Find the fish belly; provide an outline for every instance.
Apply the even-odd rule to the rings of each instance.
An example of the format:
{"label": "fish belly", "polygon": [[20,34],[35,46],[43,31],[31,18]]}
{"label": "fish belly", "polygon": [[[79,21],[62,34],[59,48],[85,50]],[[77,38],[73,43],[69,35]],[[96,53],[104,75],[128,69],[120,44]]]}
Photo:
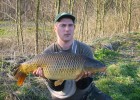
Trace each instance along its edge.
{"label": "fish belly", "polygon": [[63,80],[67,80],[76,79],[78,75],[82,72],[82,68],[77,68],[74,66],[67,66],[63,67],[58,65],[57,67],[52,66],[48,68],[43,68],[44,73],[45,77],[47,77],[48,79],[61,80],[59,79]]}

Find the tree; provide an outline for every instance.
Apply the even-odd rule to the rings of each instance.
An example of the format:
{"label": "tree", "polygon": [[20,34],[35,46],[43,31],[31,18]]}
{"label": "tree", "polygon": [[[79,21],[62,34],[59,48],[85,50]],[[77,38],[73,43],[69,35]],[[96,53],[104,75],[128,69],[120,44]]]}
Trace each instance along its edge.
{"label": "tree", "polygon": [[98,27],[99,21],[99,11],[100,7],[99,9],[100,5],[100,0],[96,0],[96,6],[97,4],[96,11],[96,24],[95,31],[95,35],[98,31]]}
{"label": "tree", "polygon": [[127,29],[128,27],[128,33],[130,33],[131,29],[131,21],[132,9],[132,0],[128,0],[128,6],[127,19],[128,17],[127,22],[127,27],[128,25]]}
{"label": "tree", "polygon": [[61,0],[56,0],[56,15],[60,13]]}
{"label": "tree", "polygon": [[38,29],[39,25],[38,27],[39,14],[40,0],[36,0],[36,23],[35,21],[36,27],[36,32],[35,37],[36,35],[35,40],[35,54],[38,54],[39,50],[37,49],[39,48],[38,43]]}
{"label": "tree", "polygon": [[20,42],[19,37],[20,39],[19,34],[19,0],[16,0],[16,23],[17,27],[16,25],[17,38],[17,43],[19,48],[19,43],[20,45],[19,40]]}
{"label": "tree", "polygon": [[[80,31],[79,37],[81,40],[82,42],[84,39],[84,27],[86,18],[84,17],[86,17],[87,7],[87,0],[84,0],[84,4],[83,8],[82,17],[80,24],[79,33]],[[81,34],[81,35],[80,36],[80,34]]]}
{"label": "tree", "polygon": [[69,13],[73,14],[73,9],[75,1],[76,0],[69,0]]}
{"label": "tree", "polygon": [[22,25],[21,12],[21,0],[19,0],[18,3],[19,13],[18,11],[19,24],[19,30],[21,37],[21,43],[22,51],[21,49],[23,55],[24,53],[24,45],[23,32]]}

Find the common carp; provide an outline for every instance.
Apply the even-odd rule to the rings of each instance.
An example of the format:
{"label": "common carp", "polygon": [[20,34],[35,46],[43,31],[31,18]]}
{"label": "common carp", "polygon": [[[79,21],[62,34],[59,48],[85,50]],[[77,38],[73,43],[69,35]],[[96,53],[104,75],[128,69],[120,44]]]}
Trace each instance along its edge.
{"label": "common carp", "polygon": [[99,72],[104,72],[106,69],[105,65],[99,61],[90,58],[83,55],[74,54],[72,53],[61,52],[59,53],[41,54],[37,55],[28,61],[25,62],[20,64],[15,70],[14,73],[15,78],[18,80],[17,83],[18,86],[21,86],[23,83],[28,74],[31,73],[39,67],[43,68],[44,76],[49,79],[58,80],[58,84],[56,80],[55,86],[56,84],[56,86],[61,84],[63,82],[59,83],[60,81],[61,80],[72,80],[77,78],[77,76],[86,71],[90,71],[93,74],[95,74]]}

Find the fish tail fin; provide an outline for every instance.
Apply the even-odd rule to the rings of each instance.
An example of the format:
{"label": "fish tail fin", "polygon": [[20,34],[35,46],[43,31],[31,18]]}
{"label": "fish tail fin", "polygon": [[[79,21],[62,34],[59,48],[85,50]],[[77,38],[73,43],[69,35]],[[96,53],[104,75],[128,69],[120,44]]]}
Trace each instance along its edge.
{"label": "fish tail fin", "polygon": [[14,73],[13,74],[17,80],[17,85],[19,86],[23,85],[23,83],[25,79],[27,76],[25,73],[20,70],[20,67],[22,66],[19,65],[14,68]]}
{"label": "fish tail fin", "polygon": [[20,86],[22,86],[25,79],[27,75],[25,73],[19,72],[18,75],[16,75],[18,82],[17,80],[17,85]]}

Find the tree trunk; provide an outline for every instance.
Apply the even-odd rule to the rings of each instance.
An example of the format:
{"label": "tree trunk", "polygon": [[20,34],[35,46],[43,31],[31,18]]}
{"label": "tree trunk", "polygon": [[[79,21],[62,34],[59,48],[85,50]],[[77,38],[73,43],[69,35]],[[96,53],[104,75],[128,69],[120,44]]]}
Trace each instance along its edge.
{"label": "tree trunk", "polygon": [[75,1],[76,0],[69,0],[69,13],[73,14],[73,9]]}
{"label": "tree trunk", "polygon": [[[101,0],[99,0],[98,4],[99,2],[99,8],[98,6],[99,10],[99,33],[101,33],[102,27],[102,7]],[[100,34],[99,34],[100,36],[102,35]]]}
{"label": "tree trunk", "polygon": [[61,0],[56,0],[56,15],[60,13]]}
{"label": "tree trunk", "polygon": [[19,0],[16,0],[16,26],[17,38],[17,43],[19,48],[19,43],[20,45],[19,40],[20,42],[19,37]]}
{"label": "tree trunk", "polygon": [[35,54],[38,54],[38,50],[39,52],[38,48],[39,50],[38,41],[38,24],[39,14],[39,10],[40,0],[36,0],[36,20],[35,25],[36,23],[36,28],[35,41]]}
{"label": "tree trunk", "polygon": [[117,15],[118,11],[118,0],[115,0],[115,15]]}
{"label": "tree trunk", "polygon": [[105,13],[105,6],[106,0],[103,0],[103,7],[102,20],[102,34],[104,37],[104,25]]}
{"label": "tree trunk", "polygon": [[22,54],[24,54],[24,45],[23,32],[22,25],[21,12],[21,0],[19,0],[19,29],[21,37],[21,42],[22,50]]}
{"label": "tree trunk", "polygon": [[85,38],[84,34],[85,36],[84,31],[84,27],[86,18],[84,17],[86,17],[87,7],[87,0],[85,0],[84,4],[83,15],[82,28],[82,32],[81,30],[82,35],[82,39],[80,40],[84,41],[84,36]]}
{"label": "tree trunk", "polygon": [[96,13],[96,21],[95,34],[96,34],[98,30],[98,26],[99,18],[99,0],[96,0],[96,6],[97,4]]}
{"label": "tree trunk", "polygon": [[84,39],[84,28],[85,20],[87,19],[85,19],[87,7],[87,0],[83,0],[86,2],[84,2],[84,6],[83,11],[82,18],[80,26],[80,30],[81,36],[80,34],[81,38],[80,38],[82,42]]}
{"label": "tree trunk", "polygon": [[120,1],[120,10],[121,8],[120,13],[121,19],[122,31],[124,34],[125,30],[125,23],[123,13],[123,1]]}
{"label": "tree trunk", "polygon": [[131,19],[132,15],[131,17],[132,13],[132,0],[128,0],[128,18],[127,16],[128,20],[127,19],[128,23],[127,26],[128,24],[128,33],[130,33],[131,29]]}

